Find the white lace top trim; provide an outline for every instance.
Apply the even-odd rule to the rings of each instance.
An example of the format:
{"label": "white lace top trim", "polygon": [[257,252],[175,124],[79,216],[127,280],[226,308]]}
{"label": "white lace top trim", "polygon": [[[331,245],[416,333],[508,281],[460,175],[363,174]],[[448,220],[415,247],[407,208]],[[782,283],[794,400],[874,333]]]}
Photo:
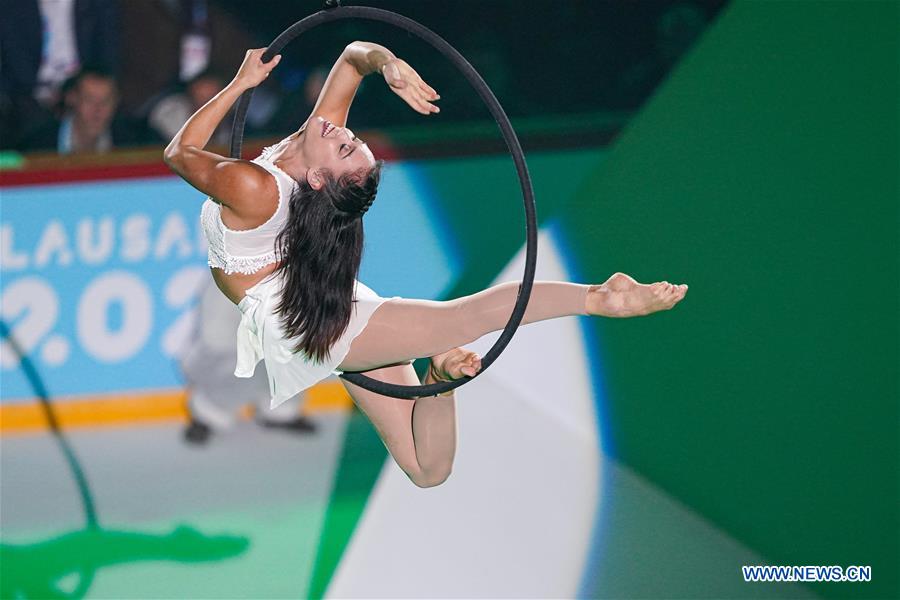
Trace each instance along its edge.
{"label": "white lace top trim", "polygon": [[208,243],[208,266],[222,269],[227,274],[237,273],[252,274],[277,261],[275,246],[275,239],[286,221],[288,214],[288,203],[295,181],[269,159],[278,145],[265,147],[259,157],[253,160],[272,174],[276,179],[278,190],[278,204],[274,213],[266,222],[255,228],[247,230],[232,230],[225,226],[221,218],[221,206],[210,197],[204,202],[201,213],[201,226]]}

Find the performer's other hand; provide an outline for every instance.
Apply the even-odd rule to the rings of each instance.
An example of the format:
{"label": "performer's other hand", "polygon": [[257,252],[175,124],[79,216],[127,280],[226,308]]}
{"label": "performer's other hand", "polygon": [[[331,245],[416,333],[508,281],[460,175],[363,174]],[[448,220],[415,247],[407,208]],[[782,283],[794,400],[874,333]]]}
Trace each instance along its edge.
{"label": "performer's other hand", "polygon": [[402,59],[393,58],[382,66],[382,74],[393,92],[399,96],[411,107],[418,112],[425,115],[440,112],[439,108],[431,103],[441,98],[436,91],[422,80],[416,71]]}

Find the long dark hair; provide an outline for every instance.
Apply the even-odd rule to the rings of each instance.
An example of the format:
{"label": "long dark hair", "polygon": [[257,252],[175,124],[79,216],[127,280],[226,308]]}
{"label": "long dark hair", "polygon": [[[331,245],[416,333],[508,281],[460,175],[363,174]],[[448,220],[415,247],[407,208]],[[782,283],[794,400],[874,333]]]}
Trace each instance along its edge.
{"label": "long dark hair", "polygon": [[291,195],[287,223],[277,237],[275,246],[280,263],[276,271],[284,278],[280,300],[275,307],[287,338],[298,338],[292,351],[301,352],[320,363],[329,357],[331,347],[345,331],[350,322],[355,283],[361,262],[364,238],[362,216],[375,199],[383,162],[379,160],[371,170],[347,173],[336,179],[329,171],[324,173],[325,184],[317,191],[305,180],[300,180]]}

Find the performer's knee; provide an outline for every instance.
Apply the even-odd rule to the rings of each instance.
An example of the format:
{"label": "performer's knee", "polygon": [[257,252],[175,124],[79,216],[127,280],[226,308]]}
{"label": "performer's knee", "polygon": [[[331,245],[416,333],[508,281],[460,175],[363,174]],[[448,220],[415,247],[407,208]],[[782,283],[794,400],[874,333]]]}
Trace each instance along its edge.
{"label": "performer's knee", "polygon": [[417,487],[424,488],[435,487],[445,482],[449,477],[452,471],[452,462],[446,465],[438,468],[422,469],[417,470],[414,474],[408,474],[410,478]]}

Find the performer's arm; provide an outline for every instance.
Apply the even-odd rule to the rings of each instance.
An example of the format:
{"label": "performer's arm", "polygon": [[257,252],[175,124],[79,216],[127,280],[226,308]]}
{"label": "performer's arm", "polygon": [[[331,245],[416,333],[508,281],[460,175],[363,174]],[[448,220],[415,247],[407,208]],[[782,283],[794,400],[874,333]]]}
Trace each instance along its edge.
{"label": "performer's arm", "polygon": [[265,171],[246,161],[224,157],[204,149],[216,128],[243,92],[261,83],[280,60],[280,54],[268,63],[262,63],[261,59],[264,49],[249,50],[236,76],[229,84],[191,117],[174,137],[165,150],[164,159],[169,167],[197,189],[227,206],[263,191],[273,184]]}
{"label": "performer's arm", "polygon": [[396,58],[390,50],[377,44],[357,40],[346,47],[332,68],[325,82],[312,112],[312,116],[320,116],[341,127],[346,126],[349,109],[364,76],[381,71],[391,58]]}
{"label": "performer's arm", "polygon": [[416,72],[404,61],[398,58],[389,50],[383,46],[369,42],[355,41],[347,46],[330,71],[311,116],[320,116],[339,126],[346,126],[350,106],[363,77],[376,72],[382,74],[394,92],[400,96],[413,108],[423,114],[438,112],[438,108],[428,102],[440,98],[434,90],[423,82]]}

